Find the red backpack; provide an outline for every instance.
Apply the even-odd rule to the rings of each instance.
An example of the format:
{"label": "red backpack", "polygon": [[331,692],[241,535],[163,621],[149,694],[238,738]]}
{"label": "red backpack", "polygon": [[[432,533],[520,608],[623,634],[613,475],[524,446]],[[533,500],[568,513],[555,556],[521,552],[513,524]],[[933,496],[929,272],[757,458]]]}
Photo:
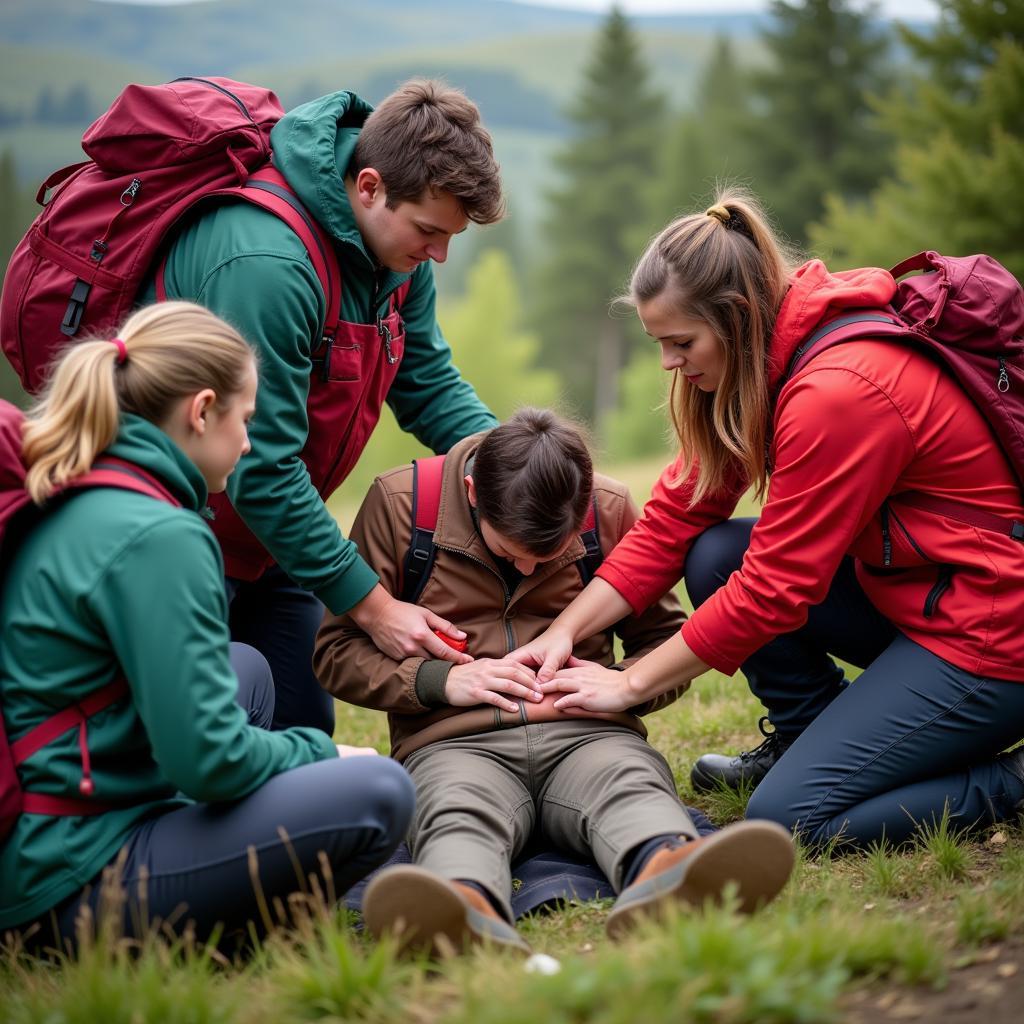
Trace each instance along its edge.
{"label": "red backpack", "polygon": [[[114,330],[133,308],[142,285],[165,253],[168,236],[197,204],[212,197],[231,197],[261,206],[284,220],[305,244],[330,308],[340,304],[341,277],[332,243],[270,163],[270,130],[284,112],[273,91],[221,78],[182,78],[162,86],[129,85],[83,136],[82,146],[90,160],[54,171],[40,187],[36,201],[43,205],[48,190],[56,189],[10,258],[0,300],[0,344],[28,391],[35,393],[42,385],[48,367],[60,349],[78,334],[100,334]],[[162,297],[162,265],[157,282],[158,297]]]}
{"label": "red backpack", "polygon": [[[111,805],[95,800],[86,737],[87,719],[128,694],[128,685],[122,676],[43,721],[12,743],[7,739],[2,713],[2,691],[0,695],[0,843],[6,838],[20,813],[55,815],[91,815],[111,810]],[[24,487],[25,467],[21,455],[23,414],[9,403],[0,399],[0,577],[19,540],[45,513],[32,503]],[[44,746],[76,726],[79,730],[82,761],[81,799],[22,791],[16,768]],[[62,494],[93,487],[110,487],[142,493],[177,507],[182,505],[162,483],[142,468],[123,460],[105,456],[94,464],[93,469],[69,482]]]}
{"label": "red backpack", "polygon": [[[923,349],[950,371],[987,420],[1024,490],[1024,291],[1017,279],[991,256],[946,257],[930,250],[905,260],[891,271],[895,279],[917,269],[925,272],[900,282],[890,310],[856,310],[823,325],[796,350],[782,381],[787,380],[817,354],[837,344],[867,338],[893,338]],[[915,493],[899,495],[906,504],[1024,541],[1024,524],[953,501]]]}

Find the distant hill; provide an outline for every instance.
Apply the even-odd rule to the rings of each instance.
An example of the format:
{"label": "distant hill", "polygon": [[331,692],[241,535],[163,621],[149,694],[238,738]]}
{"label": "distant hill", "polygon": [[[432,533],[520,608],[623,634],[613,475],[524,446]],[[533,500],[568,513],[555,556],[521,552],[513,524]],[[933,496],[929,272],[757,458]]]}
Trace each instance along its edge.
{"label": "distant hill", "polygon": [[[203,72],[216,68],[231,76],[242,67],[258,64],[289,64],[333,58],[385,56],[407,49],[466,47],[507,37],[591,30],[604,16],[496,0],[375,0],[218,0],[163,6],[72,0],[5,0],[0,6],[0,40],[9,44],[86,53],[98,60],[112,59],[150,65],[164,75]],[[759,19],[750,15],[678,16],[634,19],[660,31],[724,32],[734,35],[752,35]]]}
{"label": "distant hill", "polygon": [[[81,159],[79,140],[83,131],[127,82],[156,83],[187,74],[222,74],[275,88],[286,107],[339,88],[350,88],[376,103],[398,83],[414,75],[441,76],[476,100],[494,137],[510,201],[510,220],[521,238],[531,237],[552,177],[551,154],[567,137],[564,109],[580,87],[582,70],[605,14],[561,10],[499,0],[213,0],[166,6],[75,0],[0,0],[0,151],[12,151],[20,180],[33,188],[54,167]],[[641,40],[654,81],[677,109],[690,105],[695,84],[719,34],[731,37],[739,64],[748,66],[763,58],[758,35],[763,15],[639,16],[630,19]],[[450,271],[460,273],[458,257]]]}
{"label": "distant hill", "polygon": [[[83,130],[127,82],[157,83],[183,74],[223,74],[268,85],[277,91],[286,107],[339,88],[351,88],[374,103],[412,75],[438,76],[463,89],[478,103],[493,134],[517,221],[534,222],[547,181],[550,155],[568,131],[563,112],[574,93],[603,15],[566,11],[495,0],[381,0],[371,5],[362,0],[212,0],[190,4],[159,6],[77,0],[4,0],[0,5],[0,148],[13,151],[20,178],[33,184],[55,166],[81,159],[78,141]],[[686,105],[718,31],[733,36],[741,63],[758,59],[757,18],[747,15],[634,18],[656,81],[677,108]]]}

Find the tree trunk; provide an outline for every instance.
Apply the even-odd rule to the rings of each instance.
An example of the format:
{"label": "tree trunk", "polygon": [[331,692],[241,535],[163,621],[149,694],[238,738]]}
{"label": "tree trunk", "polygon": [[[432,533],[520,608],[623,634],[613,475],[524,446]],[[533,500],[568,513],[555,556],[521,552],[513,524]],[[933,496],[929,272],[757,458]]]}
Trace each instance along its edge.
{"label": "tree trunk", "polygon": [[594,421],[599,435],[601,434],[607,415],[617,408],[619,375],[621,370],[624,337],[623,324],[607,316],[599,329],[595,382]]}

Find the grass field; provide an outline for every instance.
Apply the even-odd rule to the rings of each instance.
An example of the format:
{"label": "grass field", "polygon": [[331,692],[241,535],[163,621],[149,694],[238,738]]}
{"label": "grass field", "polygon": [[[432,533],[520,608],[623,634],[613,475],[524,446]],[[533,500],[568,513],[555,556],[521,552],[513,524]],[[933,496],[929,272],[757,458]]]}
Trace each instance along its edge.
{"label": "grass field", "polygon": [[[519,924],[531,946],[560,960],[561,972],[550,976],[526,972],[521,958],[485,951],[433,965],[397,959],[390,947],[368,943],[341,914],[315,911],[298,932],[276,934],[246,963],[233,963],[156,937],[135,954],[109,941],[85,952],[78,961],[55,966],[25,961],[10,952],[0,958],[0,1024],[102,1024],[337,1021],[400,1022],[411,1024],[678,1024],[685,1022],[981,1021],[991,1024],[1018,1020],[1024,994],[1024,834],[1017,825],[993,828],[966,840],[941,823],[900,853],[882,848],[857,856],[800,856],[794,877],[780,899],[751,919],[721,910],[675,917],[616,946],[604,937],[605,904],[579,904]],[[758,739],[755,723],[762,710],[739,676],[729,679],[712,672],[701,678],[680,703],[648,721],[652,742],[669,757],[683,798],[722,824],[742,816],[741,799],[698,796],[689,788],[689,767],[702,752],[743,750]],[[339,704],[337,739],[387,749],[383,715]],[[642,497],[660,464],[654,462],[614,468]]]}
{"label": "grass field", "polygon": [[[56,966],[22,962],[9,953],[0,960],[0,1023],[102,1024],[339,1021],[475,1024],[603,1024],[717,1022],[806,1022],[900,1020],[1016,1021],[1024,990],[1024,836],[1017,827],[1002,827],[965,842],[939,827],[906,853],[880,849],[865,856],[800,858],[795,876],[779,900],[751,919],[719,911],[679,916],[620,945],[609,944],[603,934],[604,904],[574,905],[519,925],[533,947],[560,960],[562,970],[553,976],[526,973],[520,958],[485,951],[437,965],[397,960],[389,948],[368,943],[337,914],[315,914],[299,933],[277,935],[244,964],[224,964],[209,955],[154,939],[136,956],[110,943],[88,951],[76,962]],[[741,681],[708,674],[681,703],[649,722],[652,740],[674,764],[682,795],[722,824],[741,815],[738,801],[697,797],[688,790],[688,766],[702,751],[739,749],[750,742],[759,708]],[[385,747],[382,715],[350,707],[339,708],[338,739]]]}

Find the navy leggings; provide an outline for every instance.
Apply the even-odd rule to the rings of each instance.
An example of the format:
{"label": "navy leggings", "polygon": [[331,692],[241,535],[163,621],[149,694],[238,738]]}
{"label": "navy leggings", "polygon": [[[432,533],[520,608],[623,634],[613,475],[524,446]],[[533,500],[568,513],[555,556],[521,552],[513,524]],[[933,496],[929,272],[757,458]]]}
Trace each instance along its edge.
{"label": "navy leggings", "polygon": [[[859,848],[884,838],[896,844],[910,837],[919,822],[933,823],[947,806],[954,827],[965,828],[1012,818],[1024,796],[1024,784],[995,757],[1024,736],[1024,684],[978,676],[952,665],[901,634],[870,603],[857,581],[851,559],[844,560],[823,603],[811,609],[805,627],[767,643],[741,666],[753,693],[762,701],[775,728],[790,746],[754,792],[747,809],[748,816],[778,821],[816,847],[836,837]],[[734,519],[705,531],[692,548],[685,567],[686,587],[695,606],[705,601],[741,564],[755,519]],[[865,670],[850,686],[831,654]]]}
{"label": "navy leggings", "polygon": [[[120,915],[124,935],[139,936],[152,921],[194,922],[196,934],[203,940],[219,922],[228,934],[252,921],[258,934],[265,930],[260,903],[270,908],[271,921],[279,923],[275,904],[286,907],[289,893],[314,889],[338,900],[350,887],[388,859],[402,841],[410,823],[415,801],[414,787],[406,771],[390,758],[363,756],[317,762],[276,775],[243,799],[231,803],[194,805],[167,812],[133,829],[115,861],[127,898]],[[239,698],[254,724],[268,726],[273,709],[273,688],[266,662],[253,650],[232,644],[232,662],[240,677]],[[40,949],[58,945],[73,939],[75,920],[84,902],[96,916],[102,898],[100,877],[38,920],[41,927],[28,941],[31,948]],[[251,874],[250,850],[255,853],[258,891]]]}
{"label": "navy leggings", "polygon": [[335,724],[333,699],[321,687],[313,671],[312,660],[315,638],[324,614],[324,606],[314,595],[297,585],[277,565],[273,565],[257,580],[250,583],[227,577],[226,586],[230,607],[229,618],[232,640],[255,647],[268,661],[273,675],[275,692],[275,713],[271,728],[279,730],[298,725],[313,726],[332,736]]}

